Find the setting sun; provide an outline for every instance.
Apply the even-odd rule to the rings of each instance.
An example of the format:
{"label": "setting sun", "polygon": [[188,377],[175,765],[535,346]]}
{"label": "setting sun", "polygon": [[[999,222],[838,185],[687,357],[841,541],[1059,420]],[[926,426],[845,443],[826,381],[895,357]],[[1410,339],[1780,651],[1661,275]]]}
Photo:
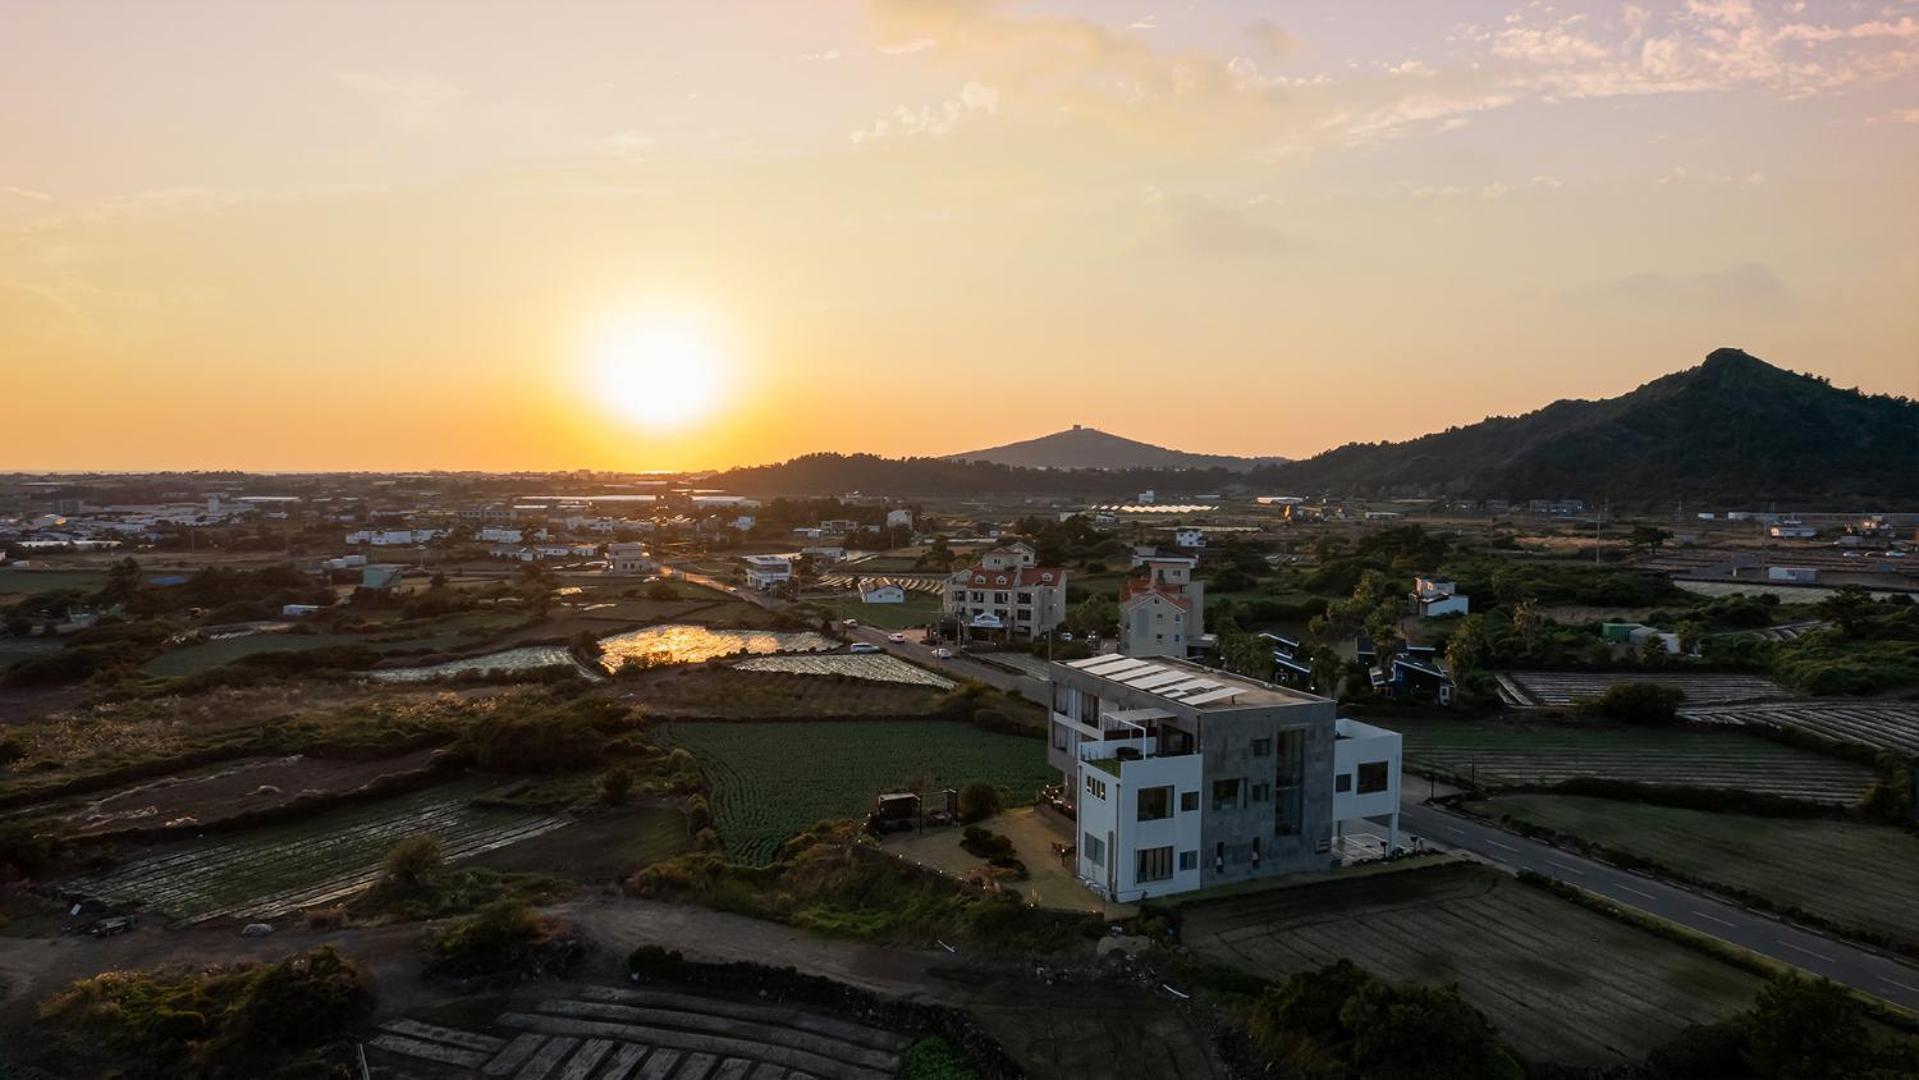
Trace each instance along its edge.
{"label": "setting sun", "polygon": [[705,417],[716,405],[722,388],[724,357],[712,335],[700,327],[679,323],[626,324],[608,333],[599,347],[597,390],[605,406],[628,420],[654,427],[680,426]]}

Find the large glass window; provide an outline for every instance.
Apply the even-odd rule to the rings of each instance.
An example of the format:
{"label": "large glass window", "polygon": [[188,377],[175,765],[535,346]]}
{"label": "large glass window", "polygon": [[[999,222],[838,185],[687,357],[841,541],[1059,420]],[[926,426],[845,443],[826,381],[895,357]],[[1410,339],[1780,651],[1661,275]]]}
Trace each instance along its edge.
{"label": "large glass window", "polygon": [[1302,829],[1305,761],[1305,729],[1293,729],[1279,732],[1274,786],[1275,802],[1275,835],[1298,835]]}
{"label": "large glass window", "polygon": [[1388,762],[1382,761],[1358,764],[1357,770],[1359,794],[1370,794],[1386,791],[1388,787]]}
{"label": "large glass window", "polygon": [[1097,866],[1105,866],[1105,860],[1104,841],[1090,832],[1086,832],[1082,840],[1088,861]]}
{"label": "large glass window", "polygon": [[1053,723],[1052,745],[1054,749],[1063,751],[1069,748],[1069,730],[1066,724],[1060,723]]}
{"label": "large glass window", "polygon": [[1139,850],[1135,882],[1141,884],[1171,879],[1173,872],[1173,849],[1169,846]]}
{"label": "large glass window", "polygon": [[1068,716],[1072,716],[1071,703],[1072,687],[1062,683],[1055,683],[1052,687],[1053,702],[1052,707],[1054,712]]}
{"label": "large glass window", "polygon": [[1099,699],[1097,695],[1082,690],[1078,695],[1079,705],[1079,721],[1084,726],[1099,729]]}
{"label": "large glass window", "polygon": [[1137,819],[1141,821],[1159,820],[1171,817],[1173,812],[1172,805],[1174,789],[1170,786],[1160,786],[1140,789],[1137,794]]}

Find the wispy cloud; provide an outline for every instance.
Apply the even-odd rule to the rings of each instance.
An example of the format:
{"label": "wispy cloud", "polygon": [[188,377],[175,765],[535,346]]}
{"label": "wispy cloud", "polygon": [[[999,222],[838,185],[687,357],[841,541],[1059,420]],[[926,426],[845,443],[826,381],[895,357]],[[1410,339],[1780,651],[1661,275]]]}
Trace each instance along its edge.
{"label": "wispy cloud", "polygon": [[907,41],[880,45],[877,50],[881,55],[910,55],[930,51],[938,45],[937,39],[930,37],[921,37]]}
{"label": "wispy cloud", "polygon": [[409,130],[425,129],[437,124],[448,106],[463,96],[463,91],[449,83],[431,76],[391,77],[364,71],[343,71],[335,74],[336,80],[361,98],[389,123],[396,127]]}
{"label": "wispy cloud", "polygon": [[53,198],[51,194],[38,190],[8,185],[0,185],[0,194],[36,201],[49,201]]}
{"label": "wispy cloud", "polygon": [[903,105],[896,107],[892,114],[850,134],[850,139],[856,145],[896,137],[933,136],[945,135],[970,116],[990,116],[998,112],[1001,93],[997,87],[969,81],[961,88],[956,96],[945,100],[936,106],[929,105],[914,109]]}

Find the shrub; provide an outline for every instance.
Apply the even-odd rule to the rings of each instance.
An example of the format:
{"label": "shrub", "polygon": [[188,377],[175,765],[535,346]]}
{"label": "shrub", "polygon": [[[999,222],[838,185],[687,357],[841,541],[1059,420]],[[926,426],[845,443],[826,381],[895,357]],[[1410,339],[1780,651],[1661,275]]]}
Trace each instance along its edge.
{"label": "shrub", "polygon": [[601,802],[611,805],[623,804],[629,797],[634,786],[635,780],[632,770],[622,765],[609,770],[599,776],[596,785],[598,796]]}
{"label": "shrub", "polygon": [[478,967],[488,967],[507,962],[522,949],[538,942],[544,934],[538,917],[531,904],[516,898],[506,898],[487,905],[474,915],[457,921],[434,934],[431,940],[432,949],[442,960],[466,963]]}
{"label": "shrub", "polygon": [[982,780],[966,782],[959,791],[958,800],[959,820],[963,823],[973,823],[992,816],[1000,811],[1001,805],[998,789],[992,783]]}
{"label": "shrub", "polygon": [[1643,725],[1666,725],[1676,722],[1678,705],[1684,700],[1684,693],[1677,687],[1661,683],[1625,682],[1611,685],[1589,709],[1614,720]]}
{"label": "shrub", "polygon": [[1318,970],[1298,973],[1281,985],[1263,990],[1249,1018],[1249,1028],[1260,1051],[1290,1072],[1310,1077],[1427,1078],[1518,1078],[1522,1071],[1483,1015],[1464,1001],[1453,986],[1440,989],[1385,984],[1344,959]]}
{"label": "shrub", "polygon": [[444,866],[444,852],[440,839],[430,834],[417,834],[402,839],[387,854],[383,863],[383,883],[403,889],[419,889],[440,873]]}
{"label": "shrub", "polygon": [[64,834],[41,827],[30,821],[0,822],[0,882],[16,878],[32,878],[55,865],[67,849],[68,843]]}
{"label": "shrub", "polygon": [[913,1044],[907,1052],[905,1066],[905,1080],[974,1080],[978,1075],[963,1055],[944,1038],[933,1036]]}
{"label": "shrub", "polygon": [[961,844],[962,849],[980,858],[989,859],[1012,856],[1013,846],[1009,837],[970,825],[965,827]]}
{"label": "shrub", "polygon": [[642,978],[673,982],[683,981],[688,969],[688,964],[681,952],[654,945],[644,945],[636,948],[628,955],[627,964],[629,972]]}

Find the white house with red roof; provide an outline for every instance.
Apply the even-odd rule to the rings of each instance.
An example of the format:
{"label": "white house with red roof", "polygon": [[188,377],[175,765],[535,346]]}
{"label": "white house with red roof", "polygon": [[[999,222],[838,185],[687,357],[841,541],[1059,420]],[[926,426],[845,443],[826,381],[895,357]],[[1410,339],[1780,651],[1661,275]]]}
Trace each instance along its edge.
{"label": "white house with red roof", "polygon": [[1134,557],[1135,572],[1124,581],[1121,588],[1119,651],[1126,656],[1165,656],[1182,658],[1211,642],[1204,637],[1204,585],[1192,576],[1197,560],[1190,557],[1143,555]]}
{"label": "white house with red roof", "polygon": [[1062,568],[1037,566],[1036,551],[1028,544],[1017,542],[993,548],[982,554],[978,563],[953,572],[946,583],[945,608],[966,631],[991,636],[1006,636],[1029,639],[1051,632],[1065,617],[1067,572]]}

